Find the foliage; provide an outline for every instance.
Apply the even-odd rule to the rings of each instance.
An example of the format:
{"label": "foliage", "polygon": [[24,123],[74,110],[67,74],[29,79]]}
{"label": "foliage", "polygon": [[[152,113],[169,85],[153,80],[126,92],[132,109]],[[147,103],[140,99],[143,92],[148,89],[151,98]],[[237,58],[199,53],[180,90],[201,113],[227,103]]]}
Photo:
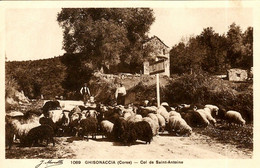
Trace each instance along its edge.
{"label": "foliage", "polygon": [[95,69],[103,67],[108,69],[121,63],[129,66],[129,69],[134,69],[138,66],[142,66],[143,58],[142,42],[147,38],[146,34],[149,30],[151,25],[154,21],[153,10],[146,8],[63,8],[56,18],[63,30],[63,37],[64,35],[63,46],[64,50],[69,54],[84,54],[93,66]]}
{"label": "foliage", "polygon": [[170,53],[170,57],[171,61],[170,68],[171,74],[177,74],[197,72],[202,70],[209,73],[214,74],[221,74],[225,73],[227,69],[234,68],[250,69],[253,65],[253,28],[249,26],[243,34],[240,27],[234,23],[230,25],[228,32],[225,36],[225,34],[221,35],[215,32],[212,27],[204,28],[201,34],[194,37],[190,37],[187,41],[183,41],[172,47]]}
{"label": "foliage", "polygon": [[[235,110],[240,112],[247,122],[253,122],[253,90],[250,88],[252,84],[248,84],[247,89],[245,89],[245,85],[238,84],[227,81],[223,81],[223,80],[212,77],[207,74],[199,73],[200,74],[195,73],[187,75],[189,74],[184,75],[177,79],[172,81],[166,86],[162,92],[165,94],[165,101],[171,104],[175,103],[204,104],[212,104],[224,107],[228,110]],[[242,92],[241,93],[241,88],[244,88]]]}

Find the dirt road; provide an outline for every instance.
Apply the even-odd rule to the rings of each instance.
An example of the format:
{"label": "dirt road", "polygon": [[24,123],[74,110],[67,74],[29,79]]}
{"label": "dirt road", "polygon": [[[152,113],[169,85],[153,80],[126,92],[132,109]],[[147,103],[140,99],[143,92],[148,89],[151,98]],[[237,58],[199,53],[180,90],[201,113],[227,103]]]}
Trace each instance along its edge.
{"label": "dirt road", "polygon": [[63,151],[67,151],[63,157],[67,158],[82,159],[130,159],[175,159],[198,159],[196,158],[205,159],[210,159],[233,158],[231,159],[240,158],[252,158],[252,151],[238,149],[232,145],[224,145],[216,142],[205,136],[203,136],[195,133],[189,137],[176,137],[165,134],[154,137],[151,144],[145,144],[138,140],[136,145],[128,146],[122,146],[122,144],[114,142],[111,142],[106,139],[102,139],[99,135],[96,140],[89,139],[89,141],[85,140],[69,138],[64,137],[57,139],[59,141],[56,147]]}

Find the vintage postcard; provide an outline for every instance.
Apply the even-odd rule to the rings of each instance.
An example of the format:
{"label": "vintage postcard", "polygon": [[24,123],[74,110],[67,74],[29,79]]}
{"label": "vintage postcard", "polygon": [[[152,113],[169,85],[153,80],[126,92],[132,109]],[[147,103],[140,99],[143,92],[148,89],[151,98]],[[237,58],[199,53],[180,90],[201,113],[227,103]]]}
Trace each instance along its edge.
{"label": "vintage postcard", "polygon": [[0,45],[1,75],[2,83],[0,91],[1,95],[1,132],[4,137],[1,141],[1,165],[6,168],[19,166],[37,168],[58,167],[170,167],[256,167],[259,150],[258,98],[259,44],[259,22],[260,3],[255,1],[137,1],[65,1],[61,2],[1,2]]}

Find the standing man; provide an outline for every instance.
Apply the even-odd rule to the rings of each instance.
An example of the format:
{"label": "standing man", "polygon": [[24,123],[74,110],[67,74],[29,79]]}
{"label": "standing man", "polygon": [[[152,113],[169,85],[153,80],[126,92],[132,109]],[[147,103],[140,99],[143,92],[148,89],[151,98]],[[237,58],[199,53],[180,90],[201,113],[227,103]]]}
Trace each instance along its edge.
{"label": "standing man", "polygon": [[81,88],[80,93],[82,94],[83,98],[84,105],[86,105],[86,103],[90,96],[91,96],[89,88],[87,87],[87,83],[84,83],[84,86]]}
{"label": "standing man", "polygon": [[125,105],[125,102],[126,90],[122,83],[120,83],[120,88],[119,86],[116,90],[115,97],[117,101],[117,105]]}

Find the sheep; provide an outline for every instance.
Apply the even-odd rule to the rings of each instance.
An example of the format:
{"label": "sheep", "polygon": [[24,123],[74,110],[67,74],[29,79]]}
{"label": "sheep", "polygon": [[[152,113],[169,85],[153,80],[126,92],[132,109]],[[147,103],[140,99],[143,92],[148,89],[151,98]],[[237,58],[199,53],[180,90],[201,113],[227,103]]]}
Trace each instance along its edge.
{"label": "sheep", "polygon": [[55,124],[56,125],[56,129],[54,130],[56,135],[59,136],[65,135],[64,134],[68,129],[70,118],[69,116],[70,112],[71,111],[57,110],[50,110],[49,112],[49,116]]}
{"label": "sheep", "polygon": [[216,120],[212,117],[211,113],[212,113],[210,108],[205,107],[204,109],[199,109],[195,111],[199,112],[202,116],[202,112],[204,114],[203,117],[205,117],[209,122],[213,124],[214,127],[216,123]]}
{"label": "sheep", "polygon": [[244,120],[239,112],[230,110],[231,111],[227,111],[225,115],[225,118],[228,122],[230,124],[234,123],[235,124],[241,125],[245,125],[246,121]]}
{"label": "sheep", "polygon": [[128,124],[126,120],[123,119],[125,118],[119,117],[115,119],[114,126],[112,132],[113,137],[115,141],[121,141],[122,143],[122,134],[126,131],[127,127]]}
{"label": "sheep", "polygon": [[11,124],[9,123],[5,123],[5,142],[7,147],[8,145],[8,149],[11,149],[13,143],[14,135],[15,134],[14,129],[13,129]]}
{"label": "sheep", "polygon": [[169,117],[173,116],[177,116],[181,117],[181,114],[175,111],[170,111],[169,113]]}
{"label": "sheep", "polygon": [[155,121],[155,122],[159,124],[159,123],[158,119],[156,115],[152,113],[150,113],[146,116],[148,117]]}
{"label": "sheep", "polygon": [[148,122],[150,125],[152,129],[153,134],[154,136],[158,134],[159,128],[159,124],[154,121],[154,120],[149,117],[144,117],[143,120],[144,121]]}
{"label": "sheep", "polygon": [[89,140],[88,135],[91,134],[92,134],[92,138],[95,138],[96,140],[96,135],[97,131],[98,123],[97,119],[94,117],[87,117],[87,118],[80,120],[78,131],[78,135],[84,139],[84,135],[88,136],[87,137],[87,141]]}
{"label": "sheep", "polygon": [[[204,117],[204,119],[199,112],[193,111],[191,111],[186,113],[184,112],[181,113],[182,118],[186,121],[189,126],[194,127],[207,127],[209,125],[209,121]],[[203,114],[202,114],[203,116],[205,115]]]}
{"label": "sheep", "polygon": [[173,131],[173,129],[177,136],[178,135],[189,135],[187,136],[191,135],[192,131],[192,129],[185,121],[185,120],[178,116],[172,116],[169,118],[169,122],[167,128],[169,133],[172,133]]}
{"label": "sheep", "polygon": [[55,100],[56,101],[47,101],[42,108],[44,114],[45,113],[46,113],[50,110],[56,110],[61,109],[61,107],[59,101]]}
{"label": "sheep", "polygon": [[213,116],[215,118],[218,114],[219,108],[215,105],[208,104],[204,106],[206,107],[204,108],[209,108],[211,111],[212,118]]}
{"label": "sheep", "polygon": [[111,122],[107,120],[103,120],[102,122],[101,120],[101,124],[100,122],[102,132],[108,137],[110,136],[113,130],[114,124]]}
{"label": "sheep", "polygon": [[55,129],[56,131],[56,126],[54,122],[53,122],[51,118],[46,117],[42,117],[39,119],[39,123],[42,125],[48,125],[52,127],[54,131]]}
{"label": "sheep", "polygon": [[98,112],[97,111],[92,109],[93,110],[88,110],[86,114],[86,117],[92,117],[97,118]]}
{"label": "sheep", "polygon": [[138,121],[140,122],[133,123],[129,123],[126,131],[124,133],[123,131],[122,137],[123,143],[126,144],[128,143],[129,145],[133,144],[137,140],[145,141],[145,142],[150,144],[153,137],[152,129],[151,128],[148,122],[144,121]]}
{"label": "sheep", "polygon": [[159,114],[156,114],[157,119],[158,117],[159,126],[161,130],[161,132],[165,132],[164,131],[166,124],[165,120],[163,116]]}
{"label": "sheep", "polygon": [[138,115],[133,115],[127,118],[126,121],[130,122],[129,123],[133,122],[137,122],[142,121],[142,116],[137,114]]}
{"label": "sheep", "polygon": [[204,110],[205,109],[198,109],[200,110],[196,110],[195,113],[199,114],[201,119],[202,123],[205,123],[203,124],[205,128],[206,127],[210,124],[210,123],[208,119],[207,120],[207,116]]}
{"label": "sheep", "polygon": [[157,111],[156,113],[162,115],[165,119],[166,123],[168,123],[169,119],[169,114],[167,110],[164,108],[166,107],[160,106]]}
{"label": "sheep", "polygon": [[27,135],[30,130],[31,129],[40,125],[39,120],[40,116],[27,112],[24,116],[16,118],[17,117],[12,117],[7,119],[7,123],[10,124],[11,128],[12,128],[14,133],[16,137],[16,138],[20,139],[20,143],[24,143],[24,139],[26,135]]}
{"label": "sheep", "polygon": [[44,141],[42,140],[47,140],[46,147],[48,144],[50,139],[52,142],[54,147],[55,145],[55,143],[53,138],[54,136],[54,132],[52,127],[48,125],[40,125],[40,126],[33,128],[29,131],[25,139],[25,145],[27,145],[31,147],[32,146],[36,143],[37,144],[39,140]]}
{"label": "sheep", "polygon": [[131,116],[135,116],[128,112],[125,112],[123,116],[123,117],[126,121],[128,118],[131,118]]}

